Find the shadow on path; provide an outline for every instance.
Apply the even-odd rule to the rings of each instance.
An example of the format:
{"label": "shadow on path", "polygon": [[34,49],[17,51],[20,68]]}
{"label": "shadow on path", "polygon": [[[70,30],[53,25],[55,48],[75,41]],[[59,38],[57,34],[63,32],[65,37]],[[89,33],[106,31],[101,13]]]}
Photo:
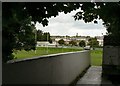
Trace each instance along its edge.
{"label": "shadow on path", "polygon": [[120,86],[120,85],[116,84],[113,85],[113,82],[109,79],[107,78],[109,77],[102,77],[102,66],[91,66],[87,71],[84,76],[80,79],[78,81],[76,85],[76,86],[83,85],[88,86],[86,85],[99,86]]}

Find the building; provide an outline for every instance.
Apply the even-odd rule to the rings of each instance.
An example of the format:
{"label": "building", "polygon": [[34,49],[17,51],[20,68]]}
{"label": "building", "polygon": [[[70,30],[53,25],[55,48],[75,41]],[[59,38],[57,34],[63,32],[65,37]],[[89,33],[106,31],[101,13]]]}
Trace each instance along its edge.
{"label": "building", "polygon": [[99,41],[99,46],[103,46],[103,42],[104,36],[96,36],[98,43]]}
{"label": "building", "polygon": [[[51,36],[51,38],[53,42],[58,43],[59,40],[63,39],[64,40],[66,44],[70,44],[68,43],[73,40],[77,42],[78,45],[80,41],[83,40],[86,42],[86,46],[88,44],[88,40],[92,37],[86,36],[70,36],[72,37],[68,36]],[[99,46],[103,46],[103,36],[96,36],[98,43],[99,41]]]}
{"label": "building", "polygon": [[54,47],[58,46],[58,43],[55,42],[51,43],[47,42],[49,41],[37,41],[37,47]]}
{"label": "building", "polygon": [[44,47],[49,45],[50,43],[47,41],[37,41],[37,46],[39,46]]}

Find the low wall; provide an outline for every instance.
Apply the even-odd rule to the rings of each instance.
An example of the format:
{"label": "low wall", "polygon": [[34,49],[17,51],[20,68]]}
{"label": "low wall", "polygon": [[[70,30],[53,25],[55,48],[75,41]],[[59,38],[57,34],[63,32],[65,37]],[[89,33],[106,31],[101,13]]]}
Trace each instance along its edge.
{"label": "low wall", "polygon": [[37,57],[30,59],[20,60],[18,61],[12,60],[5,64],[3,64],[3,73],[2,71],[3,79],[2,77],[3,84],[69,84],[83,71],[89,66],[90,66],[90,52],[89,50],[85,50],[83,51],[73,52],[57,54],[43,56]]}

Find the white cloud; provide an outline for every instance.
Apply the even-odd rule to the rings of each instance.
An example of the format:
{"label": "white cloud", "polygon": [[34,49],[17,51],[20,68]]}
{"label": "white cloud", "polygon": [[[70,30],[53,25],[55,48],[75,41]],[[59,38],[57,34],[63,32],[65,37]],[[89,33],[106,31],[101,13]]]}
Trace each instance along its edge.
{"label": "white cloud", "polygon": [[75,13],[79,11],[81,9],[77,9],[79,10],[73,11],[72,12],[67,14],[61,13],[59,13],[59,16],[55,17],[56,18],[52,17],[50,18],[49,21],[48,26],[44,27],[40,24],[38,23],[36,24],[36,28],[41,30],[45,32],[50,32],[51,35],[62,35],[66,36],[64,35],[69,35],[71,36],[76,35],[77,32],[79,35],[86,36],[101,36],[103,32],[104,36],[106,32],[106,29],[105,28],[102,24],[102,20],[100,20],[99,19],[98,24],[94,24],[93,22],[89,23],[84,23],[84,22],[83,20],[77,21],[76,22],[72,16],[76,14]]}

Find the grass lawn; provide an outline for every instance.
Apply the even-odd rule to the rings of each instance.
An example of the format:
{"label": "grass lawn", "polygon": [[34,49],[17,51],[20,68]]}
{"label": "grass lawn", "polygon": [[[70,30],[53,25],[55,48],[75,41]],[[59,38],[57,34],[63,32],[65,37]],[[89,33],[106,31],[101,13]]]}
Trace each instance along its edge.
{"label": "grass lawn", "polygon": [[97,49],[99,50],[91,50],[91,65],[94,66],[102,66],[102,51],[103,53],[102,49]]}
{"label": "grass lawn", "polygon": [[[79,48],[54,48],[48,47],[48,48],[47,50],[47,47],[37,47],[36,53],[36,55],[34,50],[28,52],[24,50],[19,51],[16,53],[14,52],[13,54],[16,56],[14,57],[18,59],[27,58],[31,58],[32,57],[45,55],[52,54],[60,53],[67,52],[77,51],[81,51],[83,49]],[[48,52],[46,51],[48,50]]]}
{"label": "grass lawn", "polygon": [[[62,53],[66,52],[79,51],[84,50],[80,48],[52,48],[48,47],[48,53],[47,51],[47,47],[37,47],[36,53],[35,55],[35,51],[30,51],[28,52],[24,50],[20,51],[19,50],[16,54],[15,52],[13,53],[17,59],[28,58],[33,58],[31,57],[46,55],[51,54]],[[94,66],[101,66],[102,64],[102,49],[97,49],[95,50],[91,50],[91,65]]]}

